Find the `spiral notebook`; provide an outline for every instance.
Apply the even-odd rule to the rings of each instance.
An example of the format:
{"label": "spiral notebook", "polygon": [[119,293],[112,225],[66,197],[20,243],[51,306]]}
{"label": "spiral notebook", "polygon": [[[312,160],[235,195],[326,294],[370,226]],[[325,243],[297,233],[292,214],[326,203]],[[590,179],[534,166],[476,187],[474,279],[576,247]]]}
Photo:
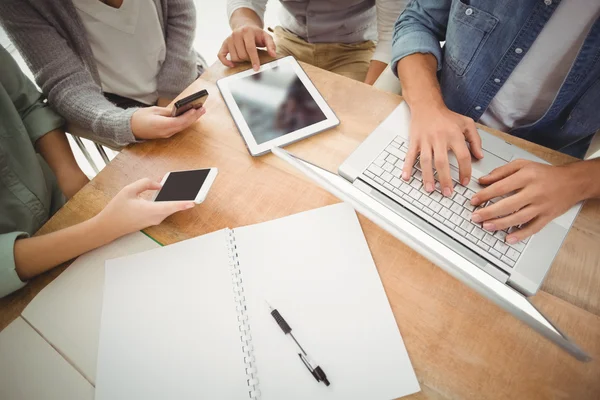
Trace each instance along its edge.
{"label": "spiral notebook", "polygon": [[[95,399],[270,399],[393,399],[419,391],[418,383],[355,212],[347,204],[337,204],[272,221],[231,230],[226,229],[172,245],[106,262],[105,283],[98,356]],[[267,302],[278,309],[292,327],[294,335],[313,359],[326,371],[331,386],[317,382],[299,359],[295,345],[281,330],[271,316]]]}

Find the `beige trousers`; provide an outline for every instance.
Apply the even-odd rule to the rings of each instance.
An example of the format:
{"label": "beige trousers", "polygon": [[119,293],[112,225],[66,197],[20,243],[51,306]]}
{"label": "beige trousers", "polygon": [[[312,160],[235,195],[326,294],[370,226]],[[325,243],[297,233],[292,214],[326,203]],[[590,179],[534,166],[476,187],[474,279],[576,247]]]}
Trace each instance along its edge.
{"label": "beige trousers", "polygon": [[375,49],[375,45],[373,41],[368,41],[351,44],[335,43],[321,43],[313,44],[309,43],[287,30],[277,26],[274,30],[274,39],[278,57],[293,56],[298,60],[335,73],[360,81],[364,81],[369,67],[371,58]]}

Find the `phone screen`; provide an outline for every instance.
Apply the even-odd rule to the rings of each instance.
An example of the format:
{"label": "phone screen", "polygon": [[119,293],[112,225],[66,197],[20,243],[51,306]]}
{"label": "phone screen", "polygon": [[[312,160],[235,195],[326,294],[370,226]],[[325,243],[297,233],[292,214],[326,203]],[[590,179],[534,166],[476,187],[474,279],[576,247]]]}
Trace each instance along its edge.
{"label": "phone screen", "polygon": [[170,173],[162,188],[155,199],[155,201],[191,201],[195,200],[211,169],[203,169],[201,170],[196,170],[173,172]]}

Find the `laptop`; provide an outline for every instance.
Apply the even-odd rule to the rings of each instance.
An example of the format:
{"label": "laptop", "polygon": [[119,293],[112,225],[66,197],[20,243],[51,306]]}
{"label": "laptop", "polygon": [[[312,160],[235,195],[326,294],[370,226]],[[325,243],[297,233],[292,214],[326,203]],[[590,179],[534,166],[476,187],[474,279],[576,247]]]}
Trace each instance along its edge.
{"label": "laptop", "polygon": [[[589,361],[589,356],[540,313],[527,298],[537,292],[580,209],[578,204],[531,237],[514,245],[505,242],[505,237],[514,227],[503,231],[489,232],[471,221],[471,214],[477,209],[470,204],[470,198],[483,187],[476,182],[478,178],[515,159],[525,159],[545,163],[547,162],[480,129],[484,158],[472,162],[472,179],[466,187],[458,183],[458,164],[453,154],[449,153],[451,172],[455,185],[452,197],[443,197],[437,188],[432,194],[423,189],[419,160],[414,165],[410,182],[403,181],[400,176],[409,141],[410,109],[404,101],[390,115],[340,166],[338,175],[307,162],[276,146],[273,153],[290,163],[339,198],[353,205],[356,210],[463,282],[517,317],[580,360]],[[501,200],[493,199],[490,203]]]}

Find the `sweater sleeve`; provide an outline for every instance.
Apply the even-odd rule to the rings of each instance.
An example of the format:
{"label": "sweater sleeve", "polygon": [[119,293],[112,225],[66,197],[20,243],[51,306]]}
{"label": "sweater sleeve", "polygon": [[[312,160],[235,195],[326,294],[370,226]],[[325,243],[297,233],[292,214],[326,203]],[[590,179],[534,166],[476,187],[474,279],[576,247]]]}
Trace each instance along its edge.
{"label": "sweater sleeve", "polygon": [[49,104],[70,122],[87,131],[86,137],[97,142],[115,147],[122,147],[135,141],[131,127],[131,116],[136,109],[120,109],[104,98],[101,87],[94,81],[91,73],[63,36],[35,9],[30,0],[1,0],[0,5],[0,21],[32,71],[38,84],[48,98]]}
{"label": "sweater sleeve", "polygon": [[0,298],[1,298],[23,287],[26,283],[21,281],[15,269],[14,250],[15,241],[20,238],[25,238],[29,237],[27,233],[22,232],[1,233],[0,235]]}
{"label": "sweater sleeve", "polygon": [[167,15],[164,16],[165,20],[166,54],[165,60],[158,75],[158,88],[159,96],[171,99],[178,95],[198,77],[197,60],[197,56],[193,46],[195,36],[196,20],[196,12],[193,0],[168,0],[167,5]]}

